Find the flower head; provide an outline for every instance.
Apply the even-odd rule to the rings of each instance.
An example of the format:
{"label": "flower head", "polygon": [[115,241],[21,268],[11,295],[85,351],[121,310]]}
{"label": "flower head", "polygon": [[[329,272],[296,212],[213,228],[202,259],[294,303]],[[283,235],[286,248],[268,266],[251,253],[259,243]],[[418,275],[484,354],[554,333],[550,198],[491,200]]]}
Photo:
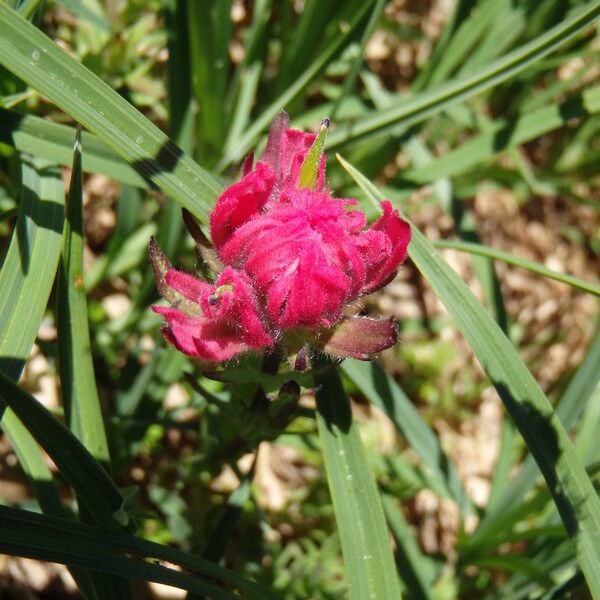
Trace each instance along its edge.
{"label": "flower head", "polygon": [[163,256],[158,260],[155,246],[153,262],[162,294],[174,304],[170,308],[153,307],[168,320],[164,336],[181,351],[207,361],[221,362],[248,350],[260,350],[283,344],[292,353],[306,341],[338,356],[365,358],[396,343],[397,336],[394,321],[357,317],[344,318],[343,311],[346,304],[387,284],[395,275],[406,255],[411,229],[387,200],[381,203],[383,214],[371,227],[367,227],[365,215],[356,209],[357,200],[334,198],[325,186],[324,125],[319,135],[290,129],[287,115],[281,112],[272,127],[263,157],[254,167],[247,161],[242,179],[226,189],[217,201],[210,218],[210,230],[214,249],[224,268],[213,286],[190,275],[174,271]]}

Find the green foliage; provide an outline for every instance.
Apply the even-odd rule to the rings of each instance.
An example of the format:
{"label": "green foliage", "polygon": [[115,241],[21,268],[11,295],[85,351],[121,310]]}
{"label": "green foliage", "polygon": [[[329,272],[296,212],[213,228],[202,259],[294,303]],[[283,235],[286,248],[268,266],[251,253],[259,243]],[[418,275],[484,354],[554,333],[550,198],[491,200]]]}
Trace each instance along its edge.
{"label": "green foliage", "polygon": [[[541,257],[523,256],[481,243],[486,224],[474,219],[473,199],[501,189],[534,216],[542,197],[559,198],[565,211],[583,207],[597,215],[600,116],[596,64],[599,1],[458,0],[436,38],[412,15],[396,13],[379,0],[254,1],[131,0],[119,1],[0,1],[0,422],[31,484],[35,513],[30,500],[0,508],[0,552],[68,564],[86,598],[130,598],[129,580],[160,581],[205,598],[359,599],[557,598],[579,593],[600,599],[600,519],[598,450],[600,337],[592,322],[586,335],[594,338],[574,375],[567,367],[544,394],[531,373],[568,331],[522,338],[496,266],[527,270],[531,281],[546,281],[596,302],[600,291],[596,272],[585,279],[561,271]],[[328,180],[338,195],[357,197],[370,218],[378,215],[379,188],[411,219],[428,207],[451,223],[457,238],[429,241],[413,226],[411,274],[425,306],[429,289],[448,312],[401,322],[402,342],[379,363],[318,364],[302,374],[253,356],[207,372],[160,341],[160,319],[147,308],[157,298],[145,251],[152,234],[178,266],[194,271],[193,242],[182,234],[180,208],[187,208],[204,228],[216,196],[237,174],[241,158],[254,148],[260,152],[270,121],[284,107],[296,125],[316,130],[325,117],[335,117],[326,139],[323,128],[302,183],[312,186],[322,149],[340,151],[339,163],[329,156]],[[440,422],[457,430],[469,423],[492,385],[507,407],[488,503],[474,502],[437,430]],[[451,550],[431,550],[416,507],[425,493],[452,507],[456,516]],[[17,383],[34,345],[60,383],[60,403],[49,410],[36,400],[29,372]],[[597,220],[570,220],[559,234],[589,258],[600,254]],[[467,254],[484,306],[434,248]],[[373,58],[369,47],[379,34],[401,53],[419,52],[407,75],[393,60]],[[456,327],[481,366],[479,370],[447,333]],[[107,208],[115,222],[105,232],[97,207]],[[84,257],[98,254],[89,269]],[[64,179],[58,166],[72,167]],[[58,469],[49,469],[43,451]]]}

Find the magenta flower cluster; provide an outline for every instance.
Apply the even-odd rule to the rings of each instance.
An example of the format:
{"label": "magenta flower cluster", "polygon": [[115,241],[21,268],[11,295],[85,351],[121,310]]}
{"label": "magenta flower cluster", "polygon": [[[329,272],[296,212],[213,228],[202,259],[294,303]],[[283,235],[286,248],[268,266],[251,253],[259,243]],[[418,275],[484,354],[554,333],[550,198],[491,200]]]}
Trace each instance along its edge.
{"label": "magenta flower cluster", "polygon": [[365,215],[356,209],[357,200],[333,198],[325,183],[325,156],[316,163],[315,186],[301,187],[299,183],[302,166],[317,135],[290,129],[287,115],[282,112],[274,122],[263,157],[254,167],[247,160],[241,180],[227,188],[218,199],[209,219],[212,244],[223,267],[213,284],[173,269],[167,262],[163,284],[169,292],[162,294],[173,302],[170,307],[154,306],[153,310],[165,317],[167,325],[162,329],[166,339],[182,352],[204,361],[220,363],[245,352],[270,350],[277,346],[289,353],[297,352],[306,342],[336,356],[365,358],[396,343],[397,333],[394,321],[360,317],[344,317],[344,308],[347,304],[386,285],[395,275],[406,255],[411,229],[387,200],[381,203],[382,215],[371,227],[367,227]]}

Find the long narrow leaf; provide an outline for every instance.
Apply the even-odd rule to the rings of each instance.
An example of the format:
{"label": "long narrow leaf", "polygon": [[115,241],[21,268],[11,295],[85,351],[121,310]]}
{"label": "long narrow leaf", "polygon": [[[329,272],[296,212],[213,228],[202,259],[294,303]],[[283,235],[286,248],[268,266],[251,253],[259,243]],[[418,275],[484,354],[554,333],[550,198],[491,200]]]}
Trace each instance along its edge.
{"label": "long narrow leaf", "polygon": [[355,121],[342,125],[332,132],[328,139],[328,148],[333,149],[347,142],[401,125],[406,127],[423,120],[475,94],[507,80],[569,40],[594,22],[600,14],[600,0],[591,3],[571,17],[517,50],[498,60],[471,76],[455,80],[436,89],[418,94],[409,99],[401,99],[392,106]]}
{"label": "long narrow leaf", "polygon": [[21,17],[4,3],[0,3],[0,30],[4,33],[0,38],[0,63],[24,81],[39,91],[101,139],[123,157],[139,172],[201,219],[211,206],[218,191],[212,178],[174,144],[171,140],[108,85],[71,57],[40,31]]}
{"label": "long narrow leaf", "polygon": [[399,432],[407,441],[423,462],[424,467],[430,472],[433,478],[443,486],[443,491],[458,504],[463,512],[473,512],[473,507],[463,488],[455,468],[444,452],[435,434],[422,418],[417,410],[394,379],[386,373],[376,361],[371,363],[350,359],[346,359],[341,367],[343,371],[372,403],[384,412],[392,421]]}
{"label": "long narrow leaf", "polygon": [[[428,281],[473,349],[481,365],[498,392],[544,476],[567,531],[575,544],[578,560],[594,598],[600,598],[600,571],[597,566],[600,562],[600,501],[566,431],[536,382],[519,357],[515,349],[465,284],[439,255],[417,228],[413,227],[409,253],[414,263]],[[382,198],[378,190],[352,166],[343,160],[343,165],[366,193],[375,198]]]}
{"label": "long narrow leaf", "polygon": [[10,407],[27,428],[36,441],[52,459],[65,478],[72,486],[87,508],[101,526],[110,530],[114,530],[128,524],[129,519],[123,508],[123,498],[106,472],[74,435],[39,402],[8,378],[4,373],[0,371],[0,408]]}
{"label": "long narrow leaf", "polygon": [[350,600],[364,600],[369,598],[400,599],[401,595],[380,497],[368,465],[356,426],[353,422],[350,406],[339,375],[335,370],[315,378],[319,387],[317,393],[317,422],[336,519],[340,533]]}
{"label": "long narrow leaf", "polygon": [[78,136],[75,144],[73,168],[68,196],[61,263],[59,271],[57,299],[57,322],[60,372],[62,396],[70,427],[73,432],[96,459],[107,466],[109,462],[108,446],[94,376],[88,327],[87,304],[83,279],[83,200],[81,154],[81,144]]}
{"label": "long narrow leaf", "polygon": [[[140,559],[150,558],[167,561],[177,565],[192,574],[215,581],[220,581],[247,593],[247,597],[258,600],[277,600],[277,597],[251,581],[232,571],[200,557],[166,546],[121,533],[108,532],[91,525],[41,515],[0,505],[0,552],[9,552],[8,542],[12,547],[12,552],[30,556],[32,552],[39,552],[33,556],[40,559],[75,564],[84,560],[86,568],[123,575],[127,577],[136,577],[135,564],[140,564]],[[158,572],[154,571],[140,578],[159,581],[154,578]],[[36,534],[35,548],[29,536],[32,532]],[[188,590],[181,579],[175,585]],[[130,563],[123,562],[124,556],[133,557]],[[66,547],[67,555],[61,554],[63,542]],[[206,588],[200,592],[209,592]]]}

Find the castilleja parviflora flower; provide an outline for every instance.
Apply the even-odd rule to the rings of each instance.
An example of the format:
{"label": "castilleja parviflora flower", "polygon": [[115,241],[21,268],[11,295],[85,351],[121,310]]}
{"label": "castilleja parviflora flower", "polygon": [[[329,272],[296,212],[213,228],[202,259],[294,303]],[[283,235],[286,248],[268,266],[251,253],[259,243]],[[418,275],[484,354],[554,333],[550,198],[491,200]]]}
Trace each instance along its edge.
{"label": "castilleja parviflora flower", "polygon": [[357,200],[334,198],[325,183],[325,159],[323,145],[327,123],[323,124],[319,135],[289,128],[289,117],[281,112],[273,123],[262,159],[253,167],[251,157],[245,162],[241,180],[227,188],[218,199],[210,217],[210,231],[218,272],[214,284],[174,269],[153,240],[149,249],[159,290],[172,306],[153,306],[153,310],[165,318],[164,336],[179,350],[204,362],[220,363],[247,352],[279,350],[293,356],[308,345],[319,348],[334,356],[366,359],[397,342],[397,331],[394,321],[360,316],[344,316],[344,308],[348,303],[382,288],[394,277],[406,254],[411,235],[409,226],[387,200],[381,202],[382,216],[368,228],[364,214],[356,209]]}

